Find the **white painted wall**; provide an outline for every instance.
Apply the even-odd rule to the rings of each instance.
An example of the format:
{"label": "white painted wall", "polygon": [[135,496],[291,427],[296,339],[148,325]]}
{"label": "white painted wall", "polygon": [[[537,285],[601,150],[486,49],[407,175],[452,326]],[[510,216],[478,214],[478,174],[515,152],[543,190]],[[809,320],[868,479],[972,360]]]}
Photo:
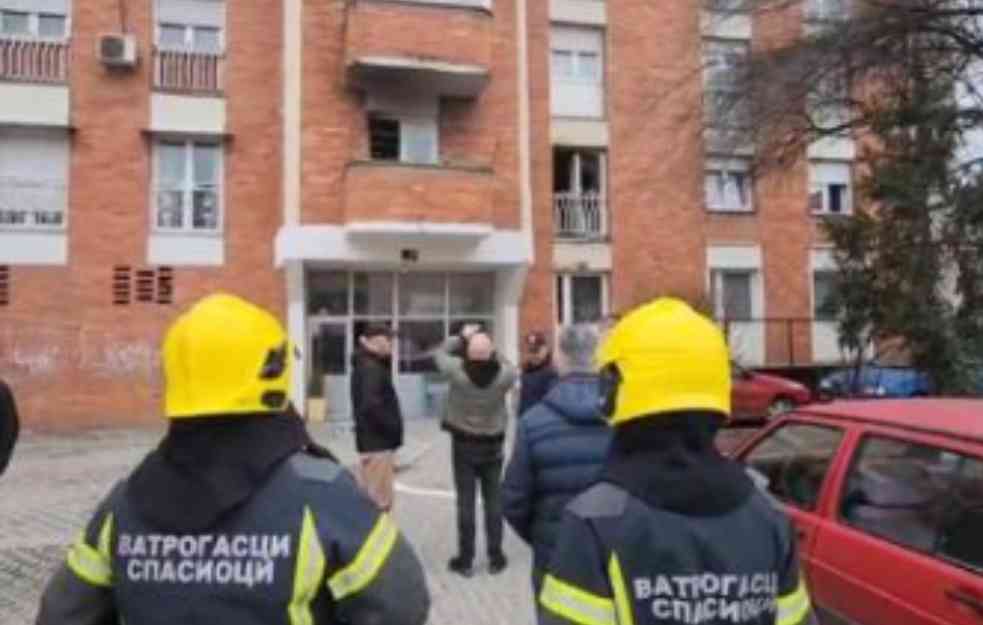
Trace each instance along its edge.
{"label": "white painted wall", "polygon": [[551,0],[550,8],[551,12],[550,16],[553,22],[599,26],[607,25],[607,14],[606,7],[607,3],[603,0]]}
{"label": "white painted wall", "polygon": [[611,272],[613,265],[611,247],[609,243],[573,243],[555,242],[553,247],[554,253],[553,266],[556,271],[574,271]]}
{"label": "white painted wall", "polygon": [[21,265],[66,265],[68,258],[68,238],[66,234],[61,232],[0,231],[0,264]]}
{"label": "white painted wall", "polygon": [[151,233],[148,242],[147,262],[151,265],[198,266],[220,266],[224,264],[225,256],[225,248],[224,239],[221,234],[214,235],[189,235],[162,233]]}
{"label": "white painted wall", "polygon": [[847,161],[856,159],[856,143],[852,138],[846,137],[828,137],[810,144],[807,150],[808,159],[821,160],[834,160]]}
{"label": "white painted wall", "polygon": [[70,111],[69,90],[67,86],[59,86],[7,83],[0,82],[0,124],[15,124],[66,127],[70,126]]}
{"label": "white painted wall", "polygon": [[753,19],[750,13],[718,13],[706,11],[701,11],[701,30],[704,37],[735,40],[735,39],[748,40],[752,38]]}
{"label": "white painted wall", "polygon": [[494,266],[528,264],[527,242],[524,233],[517,231],[497,231],[476,241],[469,238],[458,239],[439,236],[425,237],[398,236],[352,237],[345,227],[328,225],[284,226],[276,236],[276,264],[281,267],[292,261],[317,261],[333,263],[399,266],[401,262],[400,250],[406,248],[419,249],[421,253],[420,264],[456,266],[466,264]]}
{"label": "white painted wall", "polygon": [[[751,280],[752,298],[752,317],[761,318],[766,317],[762,264],[762,254],[760,246],[710,246],[707,251],[708,281],[713,270],[750,270],[755,272]],[[766,325],[760,322],[738,323],[729,324],[729,344],[732,356],[741,364],[747,366],[760,366],[766,363]]]}
{"label": "white painted wall", "polygon": [[151,128],[154,132],[165,133],[169,132],[213,134],[223,134],[226,130],[226,104],[224,98],[196,97],[159,93],[153,93],[151,101]]}
{"label": "white painted wall", "polygon": [[609,126],[607,121],[601,120],[558,118],[553,118],[551,125],[551,137],[553,145],[561,145],[565,147],[606,148],[609,143]]}

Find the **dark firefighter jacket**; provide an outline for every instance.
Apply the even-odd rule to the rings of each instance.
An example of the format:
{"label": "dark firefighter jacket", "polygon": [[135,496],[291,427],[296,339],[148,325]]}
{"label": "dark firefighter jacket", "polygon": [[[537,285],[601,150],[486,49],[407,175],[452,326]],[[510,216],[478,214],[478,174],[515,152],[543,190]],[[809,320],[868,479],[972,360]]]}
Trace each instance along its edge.
{"label": "dark firefighter jacket", "polygon": [[12,392],[4,382],[0,379],[0,475],[4,472],[12,458],[14,449],[19,435],[19,419]]}
{"label": "dark firefighter jacket", "polygon": [[808,622],[811,616],[810,598],[800,576],[794,534],[785,515],[751,483],[740,467],[721,457],[712,447],[712,434],[707,429],[701,442],[683,428],[648,427],[643,423],[620,427],[600,482],[569,504],[539,599],[540,625],[625,625],[799,625]]}
{"label": "dark firefighter jacket", "polygon": [[[171,517],[163,513],[147,518],[155,509],[133,491],[136,486],[147,484],[165,485],[171,493],[156,493],[157,500],[178,494],[168,505],[179,510],[187,505],[178,482],[166,469],[154,468],[155,453],[174,458],[165,441],[161,451],[154,452],[134,475],[120,483],[102,503],[69,552],[66,564],[57,572],[44,593],[38,625],[115,625],[120,622],[149,625],[232,623],[239,625],[320,625],[333,623],[423,625],[429,610],[429,597],[421,564],[392,521],[362,494],[351,475],[335,462],[301,448],[272,463],[268,474],[253,482],[255,489],[230,509],[213,508],[219,515]],[[235,471],[226,467],[220,473],[234,492],[236,480],[227,477]],[[250,470],[254,475],[262,465],[253,464]]]}

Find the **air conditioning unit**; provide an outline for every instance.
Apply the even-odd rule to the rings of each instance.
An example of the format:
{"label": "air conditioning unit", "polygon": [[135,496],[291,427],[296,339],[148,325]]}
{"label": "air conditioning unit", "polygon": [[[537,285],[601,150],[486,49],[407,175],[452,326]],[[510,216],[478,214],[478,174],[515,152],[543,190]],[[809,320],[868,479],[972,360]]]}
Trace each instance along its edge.
{"label": "air conditioning unit", "polygon": [[137,54],[136,38],[132,35],[112,34],[99,36],[98,45],[98,55],[101,62],[105,65],[111,67],[130,68],[136,66]]}

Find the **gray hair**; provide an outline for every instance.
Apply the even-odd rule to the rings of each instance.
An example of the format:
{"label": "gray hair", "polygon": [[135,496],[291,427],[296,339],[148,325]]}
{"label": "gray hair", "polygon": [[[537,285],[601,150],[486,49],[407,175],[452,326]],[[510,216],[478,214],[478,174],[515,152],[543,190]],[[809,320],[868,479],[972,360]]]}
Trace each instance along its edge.
{"label": "gray hair", "polygon": [[599,332],[594,324],[574,324],[563,327],[560,331],[557,343],[557,348],[559,359],[558,365],[563,369],[562,373],[577,373],[592,372],[596,370],[595,363],[595,354],[599,341]]}

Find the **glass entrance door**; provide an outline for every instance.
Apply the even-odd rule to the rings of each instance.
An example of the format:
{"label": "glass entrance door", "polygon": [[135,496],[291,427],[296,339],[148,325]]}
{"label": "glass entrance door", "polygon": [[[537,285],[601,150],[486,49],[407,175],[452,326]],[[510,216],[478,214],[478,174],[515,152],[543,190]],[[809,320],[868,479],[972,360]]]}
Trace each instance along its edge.
{"label": "glass entrance door", "polygon": [[348,319],[313,317],[308,320],[309,370],[307,396],[315,401],[309,403],[310,409],[322,411],[319,415],[309,415],[309,417],[333,420],[350,418],[349,377],[352,345],[351,344]]}

